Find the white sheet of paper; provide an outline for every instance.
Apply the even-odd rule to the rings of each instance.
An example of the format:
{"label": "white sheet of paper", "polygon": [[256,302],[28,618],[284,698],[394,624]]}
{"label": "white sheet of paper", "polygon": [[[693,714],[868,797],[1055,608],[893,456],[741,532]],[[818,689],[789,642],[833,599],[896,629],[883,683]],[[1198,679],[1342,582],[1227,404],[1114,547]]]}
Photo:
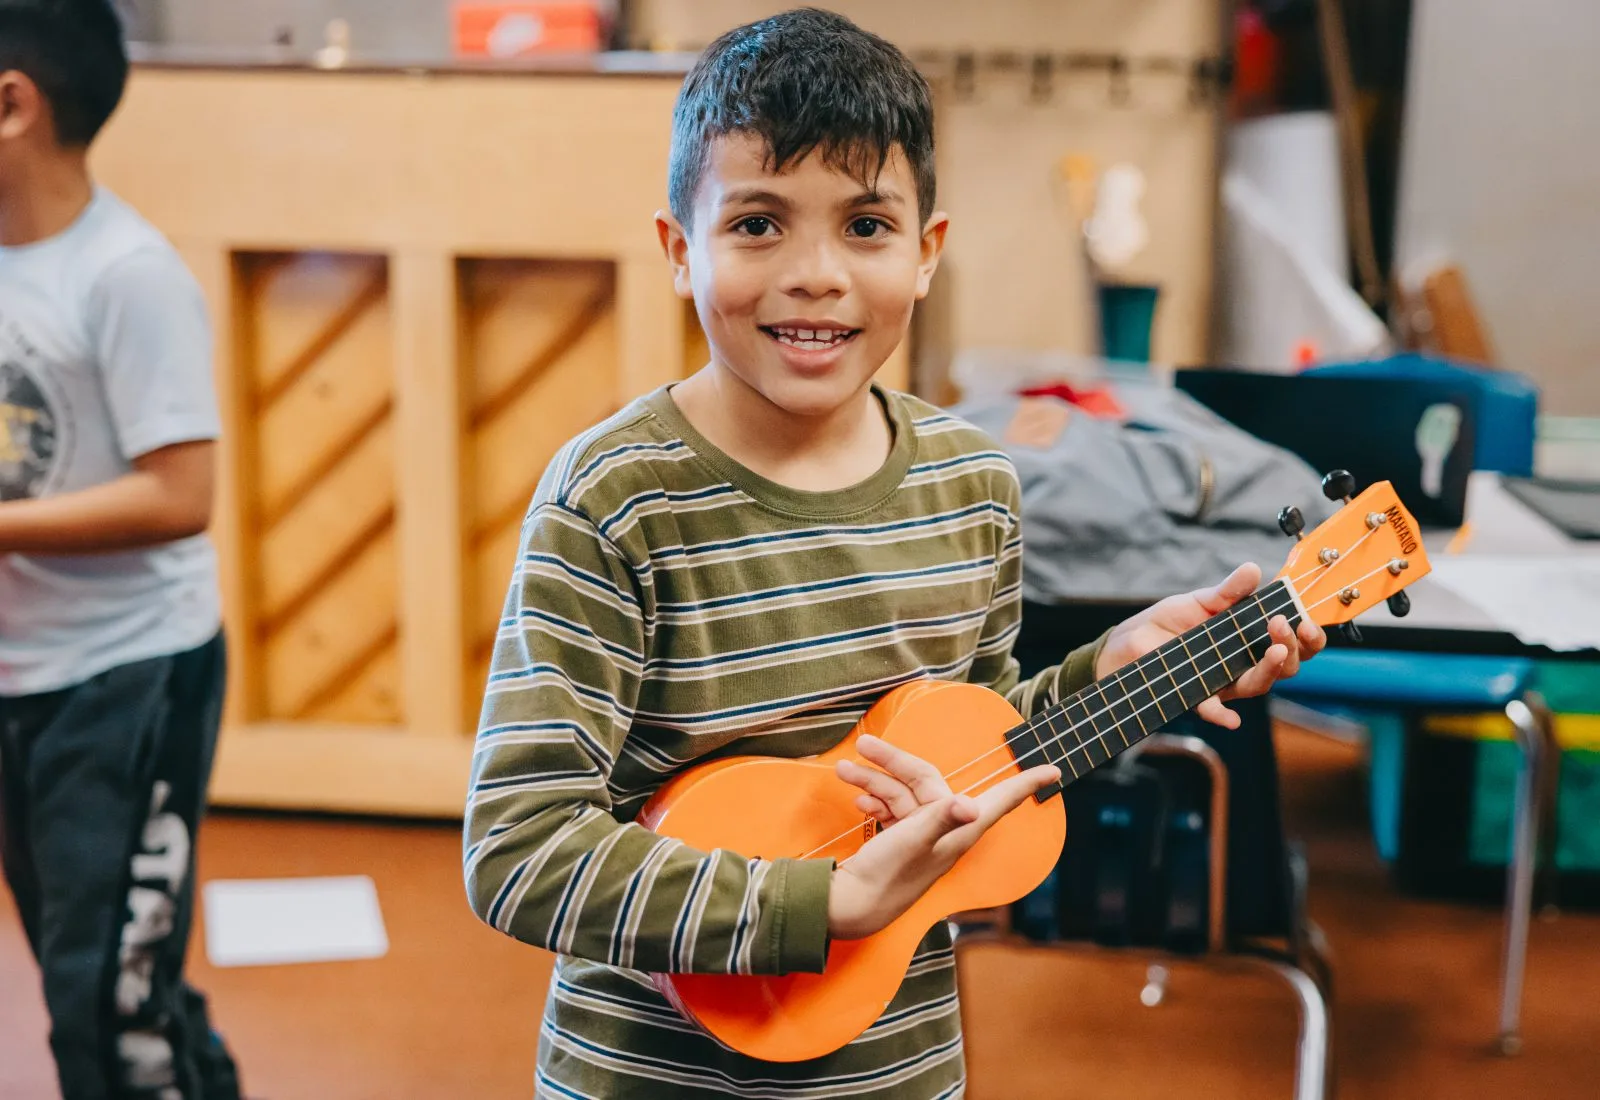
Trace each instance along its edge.
{"label": "white sheet of paper", "polygon": [[211,964],[220,967],[248,966],[376,958],[387,954],[388,940],[373,879],[364,875],[310,878],[209,881],[203,887],[206,947]]}
{"label": "white sheet of paper", "polygon": [[1600,556],[1572,554],[1546,557],[1502,556],[1487,554],[1433,556],[1431,579],[1477,606],[1497,624],[1525,643],[1566,651],[1600,647]]}

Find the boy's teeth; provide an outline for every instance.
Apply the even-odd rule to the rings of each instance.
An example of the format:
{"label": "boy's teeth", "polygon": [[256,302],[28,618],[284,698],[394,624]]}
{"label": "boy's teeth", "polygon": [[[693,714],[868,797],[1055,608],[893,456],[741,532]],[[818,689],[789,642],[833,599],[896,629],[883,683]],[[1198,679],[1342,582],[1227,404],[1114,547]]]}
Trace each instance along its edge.
{"label": "boy's teeth", "polygon": [[773,327],[772,331],[782,343],[808,350],[817,350],[826,348],[848,337],[848,330],[808,329],[785,327]]}

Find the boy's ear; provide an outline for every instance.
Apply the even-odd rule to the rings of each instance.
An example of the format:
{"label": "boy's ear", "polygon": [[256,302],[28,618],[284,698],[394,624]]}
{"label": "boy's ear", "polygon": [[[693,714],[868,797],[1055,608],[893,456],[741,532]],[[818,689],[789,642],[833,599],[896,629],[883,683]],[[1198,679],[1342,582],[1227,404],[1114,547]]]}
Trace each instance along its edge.
{"label": "boy's ear", "polygon": [[930,217],[923,230],[921,241],[921,261],[919,265],[916,297],[919,301],[925,298],[941,258],[949,222],[948,214],[936,211]]}
{"label": "boy's ear", "polygon": [[39,119],[42,111],[42,99],[34,82],[18,70],[0,71],[0,140],[11,140],[22,137]]}
{"label": "boy's ear", "polygon": [[654,217],[660,243],[672,269],[675,291],[680,298],[691,300],[693,296],[692,282],[689,264],[689,245],[684,228],[670,212],[658,211]]}

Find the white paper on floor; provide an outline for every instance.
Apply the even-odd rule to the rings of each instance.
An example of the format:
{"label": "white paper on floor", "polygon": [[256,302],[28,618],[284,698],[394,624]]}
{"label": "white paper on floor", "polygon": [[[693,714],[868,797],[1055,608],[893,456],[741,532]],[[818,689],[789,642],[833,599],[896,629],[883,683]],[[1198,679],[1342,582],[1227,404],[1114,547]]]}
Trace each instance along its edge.
{"label": "white paper on floor", "polygon": [[375,958],[387,954],[388,941],[373,879],[365,875],[309,878],[211,881],[203,886],[206,950],[212,964],[219,967],[281,964]]}

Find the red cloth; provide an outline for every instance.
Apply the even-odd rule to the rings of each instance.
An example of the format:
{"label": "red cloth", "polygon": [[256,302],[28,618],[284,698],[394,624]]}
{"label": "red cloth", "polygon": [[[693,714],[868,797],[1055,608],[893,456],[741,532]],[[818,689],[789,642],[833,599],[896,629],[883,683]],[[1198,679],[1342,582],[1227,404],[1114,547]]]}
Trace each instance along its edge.
{"label": "red cloth", "polygon": [[1026,397],[1057,397],[1083,410],[1090,415],[1106,419],[1121,420],[1126,418],[1126,411],[1117,400],[1113,391],[1107,387],[1076,388],[1061,381],[1020,390],[1020,395]]}

